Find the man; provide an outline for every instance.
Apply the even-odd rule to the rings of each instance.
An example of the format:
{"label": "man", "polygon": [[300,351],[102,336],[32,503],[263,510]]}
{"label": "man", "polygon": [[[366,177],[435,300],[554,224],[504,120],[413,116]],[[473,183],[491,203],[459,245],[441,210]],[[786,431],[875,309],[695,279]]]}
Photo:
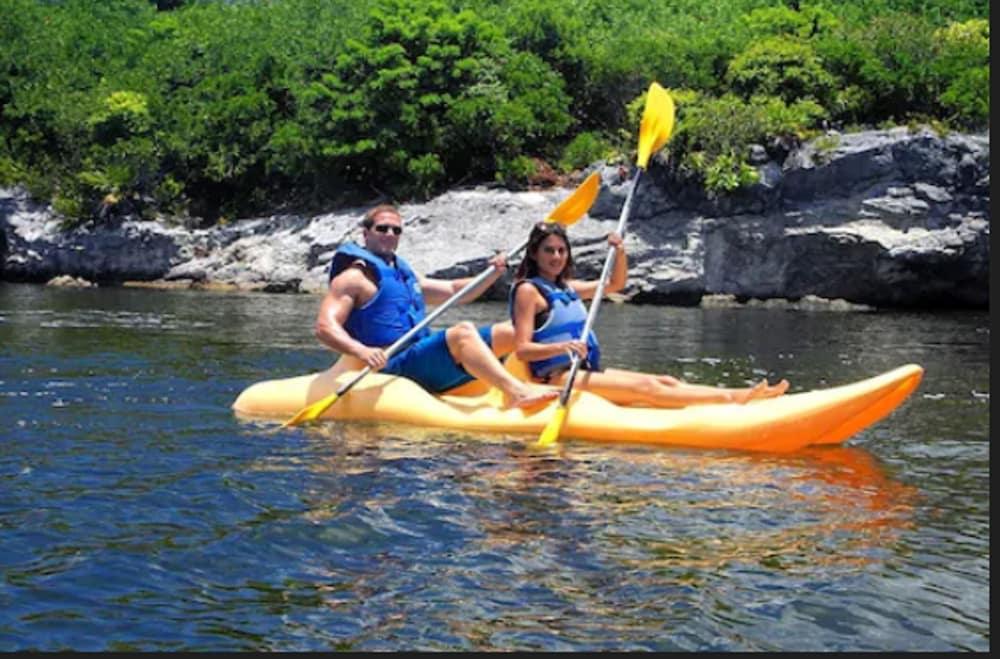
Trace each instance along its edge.
{"label": "man", "polygon": [[[351,356],[376,371],[410,378],[432,393],[439,393],[478,378],[500,389],[509,407],[529,407],[554,398],[558,391],[520,382],[504,369],[497,357],[513,349],[513,329],[509,321],[477,329],[472,323],[462,322],[440,331],[424,330],[409,344],[390,358],[384,350],[425,317],[425,303],[440,304],[462,289],[471,279],[444,280],[418,276],[396,252],[403,228],[400,213],[392,205],[379,205],[368,211],[362,221],[364,248],[352,242],[341,246],[331,260],[329,287],[320,307],[314,332],[321,342],[343,355]],[[496,268],[494,275],[468,293],[460,302],[470,302],[487,290],[506,270],[506,262],[501,254],[490,261]]]}

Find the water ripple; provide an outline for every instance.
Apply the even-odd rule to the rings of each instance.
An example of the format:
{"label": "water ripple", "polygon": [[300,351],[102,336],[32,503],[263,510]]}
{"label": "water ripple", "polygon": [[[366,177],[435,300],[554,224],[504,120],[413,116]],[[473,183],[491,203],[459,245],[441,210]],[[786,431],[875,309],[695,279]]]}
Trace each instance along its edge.
{"label": "water ripple", "polygon": [[[928,370],[917,396],[884,421],[840,446],[781,456],[566,443],[541,453],[524,436],[476,436],[388,424],[334,424],[277,432],[273,423],[239,423],[228,406],[250,381],[322,368],[330,360],[308,334],[316,301],[305,296],[221,295],[90,290],[71,295],[38,287],[0,287],[0,649],[103,651],[438,651],[988,651],[990,554],[988,322],[981,316],[789,313],[609,307],[601,322],[609,363],[681,373],[694,381],[731,384],[780,370],[798,390],[842,382],[915,360]],[[472,305],[467,312],[473,321],[495,316],[498,308]]]}

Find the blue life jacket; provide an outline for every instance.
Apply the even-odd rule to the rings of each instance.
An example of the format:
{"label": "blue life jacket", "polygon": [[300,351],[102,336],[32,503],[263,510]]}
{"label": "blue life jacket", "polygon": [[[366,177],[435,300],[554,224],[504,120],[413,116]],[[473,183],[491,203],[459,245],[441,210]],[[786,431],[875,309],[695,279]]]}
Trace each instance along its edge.
{"label": "blue life jacket", "polygon": [[[329,269],[330,280],[359,259],[364,261],[376,276],[378,289],[375,295],[362,306],[353,308],[344,326],[351,337],[368,346],[383,347],[389,346],[424,319],[426,312],[422,293],[417,276],[404,259],[395,255],[395,267],[391,266],[383,259],[355,243],[346,243],[339,248],[332,257]],[[430,334],[430,328],[426,328],[413,337],[414,341]]]}
{"label": "blue life jacket", "polygon": [[[542,325],[534,330],[532,340],[539,343],[553,343],[580,338],[589,312],[577,293],[570,286],[560,286],[541,277],[533,277],[516,282],[511,288],[509,299],[509,312],[513,321],[514,301],[517,287],[524,282],[532,282],[547,301],[548,309],[548,316]],[[570,358],[568,354],[565,353],[541,360],[528,363],[532,377],[543,378],[569,368]],[[600,370],[600,347],[594,332],[590,331],[587,337],[588,354],[582,366],[587,370]]]}

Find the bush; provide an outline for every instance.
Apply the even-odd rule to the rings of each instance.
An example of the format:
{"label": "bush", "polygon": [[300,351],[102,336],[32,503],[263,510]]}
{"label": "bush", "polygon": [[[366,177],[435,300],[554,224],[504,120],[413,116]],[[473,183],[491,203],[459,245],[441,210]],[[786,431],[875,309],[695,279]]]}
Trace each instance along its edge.
{"label": "bush", "polygon": [[935,56],[933,52],[933,30],[931,24],[922,16],[895,12],[874,17],[867,23],[844,29],[817,44],[817,49],[829,69],[838,78],[841,93],[835,94],[828,105],[836,110],[838,118],[844,121],[873,124],[888,120],[892,122],[904,120],[908,114],[934,115],[937,110],[937,82],[932,66]]}
{"label": "bush", "polygon": [[153,197],[156,202],[158,208],[165,212],[177,215],[186,212],[186,201],[183,184],[168,174],[163,177],[153,189]]}
{"label": "bush", "polygon": [[[440,2],[417,3],[387,0],[371,12],[367,26],[358,39],[349,42],[333,73],[316,86],[314,106],[325,118],[326,126],[319,136],[330,166],[354,181],[376,182],[403,193],[417,189],[423,192],[465,176],[493,174],[501,160],[509,164],[523,150],[539,150],[569,126],[568,97],[558,76],[536,55],[512,51],[500,31],[469,11],[453,12]],[[441,167],[418,167],[421,180],[413,181],[409,161],[434,153],[440,160]]]}
{"label": "bush", "polygon": [[444,167],[436,154],[424,154],[410,160],[407,164],[407,169],[411,179],[411,186],[420,194],[424,196],[428,195],[435,185],[444,176]]}
{"label": "bush", "polygon": [[8,156],[0,156],[0,186],[12,186],[24,180],[26,176],[26,173],[21,165]]}
{"label": "bush", "polygon": [[750,104],[761,112],[764,133],[769,137],[792,138],[799,143],[813,134],[820,121],[828,117],[828,112],[820,105],[811,99],[799,100],[788,105],[783,99],[775,97],[756,96],[751,99]]}
{"label": "bush", "polygon": [[495,179],[500,182],[510,187],[519,188],[523,187],[536,172],[536,165],[534,160],[529,157],[521,155],[510,158],[500,158],[498,164]]}
{"label": "bush", "polygon": [[675,150],[682,155],[686,153],[702,152],[710,161],[723,154],[742,153],[747,145],[764,140],[766,129],[764,113],[759,103],[748,102],[733,94],[728,94],[719,98],[699,97],[688,103],[683,103],[677,98],[678,115],[674,137],[671,143],[671,150]]}
{"label": "bush", "polygon": [[107,144],[136,135],[147,134],[151,127],[151,120],[146,95],[130,91],[115,91],[105,98],[100,109],[89,117],[88,122],[94,131],[95,140],[100,143]]}
{"label": "bush", "polygon": [[760,143],[768,144],[778,138],[783,144],[796,143],[816,133],[818,121],[826,116],[824,109],[812,100],[802,100],[788,105],[782,98],[770,96],[756,96],[748,101],[730,93],[719,98],[707,97],[686,90],[673,94],[678,110],[677,126],[670,148],[676,156],[676,167],[681,171],[702,178],[708,191],[714,193],[729,191],[755,182],[759,179],[757,172],[747,161],[750,145]]}
{"label": "bush", "polygon": [[989,120],[990,76],[989,66],[980,66],[961,73],[948,87],[941,95],[940,100],[943,106],[950,109],[954,112],[954,120],[960,124],[972,128],[979,128],[987,124]]}
{"label": "bush", "polygon": [[743,159],[731,153],[727,153],[719,156],[705,167],[705,188],[712,195],[717,195],[724,192],[730,192],[738,188],[755,183],[759,180],[759,173]]}
{"label": "bush", "polygon": [[[846,0],[836,5],[810,0],[790,3],[732,0],[717,2],[593,2],[516,0],[290,0],[285,2],[4,0],[0,30],[0,180],[23,183],[39,199],[58,197],[64,211],[102,214],[189,209],[210,221],[290,205],[353,203],[377,186],[391,196],[425,195],[459,180],[525,179],[530,157],[571,169],[615,151],[634,154],[643,92],[652,79],[677,91],[678,133],[663,153],[722,188],[744,179],[738,168],[749,144],[805,140],[823,120],[858,128],[927,120],[978,130],[989,123],[989,5],[981,0]],[[551,176],[536,163],[535,180]]]}
{"label": "bush", "polygon": [[819,160],[823,160],[840,145],[840,138],[838,134],[830,134],[817,137],[811,144],[815,150]]}
{"label": "bush", "polygon": [[82,218],[88,215],[83,209],[81,201],[75,197],[69,197],[58,194],[52,199],[52,207],[55,212],[63,217],[61,224],[62,228],[68,229],[78,225],[83,221]]}
{"label": "bush", "polygon": [[963,126],[977,128],[987,123],[989,118],[989,26],[986,20],[976,19],[960,23],[953,23],[936,31],[934,35],[939,56],[935,62],[935,73],[941,80],[942,93],[939,98],[941,105],[952,112],[951,119]]}
{"label": "bush", "polygon": [[750,32],[757,37],[782,35],[804,39],[809,39],[837,28],[841,23],[830,11],[818,6],[808,6],[795,10],[790,7],[782,5],[755,9],[743,17]]}
{"label": "bush", "polygon": [[584,132],[577,135],[565,148],[559,163],[561,171],[568,172],[578,169],[582,169],[599,160],[607,160],[613,156],[614,151],[609,142],[598,132]]}
{"label": "bush", "polygon": [[824,69],[819,57],[811,45],[796,38],[777,36],[754,43],[731,60],[725,79],[739,92],[748,97],[756,95],[778,96],[790,103],[806,98],[821,102],[825,102],[834,86],[834,78]]}

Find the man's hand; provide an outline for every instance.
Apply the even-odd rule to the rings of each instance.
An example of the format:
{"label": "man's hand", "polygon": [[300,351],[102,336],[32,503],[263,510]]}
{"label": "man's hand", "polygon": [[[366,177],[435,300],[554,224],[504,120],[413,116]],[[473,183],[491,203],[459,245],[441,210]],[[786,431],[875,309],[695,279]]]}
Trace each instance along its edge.
{"label": "man's hand", "polygon": [[385,351],[380,348],[374,348],[364,347],[354,355],[374,371],[378,371],[385,367],[388,360]]}
{"label": "man's hand", "polygon": [[501,275],[507,270],[506,254],[498,250],[493,257],[489,260],[489,264],[495,268],[497,273]]}

